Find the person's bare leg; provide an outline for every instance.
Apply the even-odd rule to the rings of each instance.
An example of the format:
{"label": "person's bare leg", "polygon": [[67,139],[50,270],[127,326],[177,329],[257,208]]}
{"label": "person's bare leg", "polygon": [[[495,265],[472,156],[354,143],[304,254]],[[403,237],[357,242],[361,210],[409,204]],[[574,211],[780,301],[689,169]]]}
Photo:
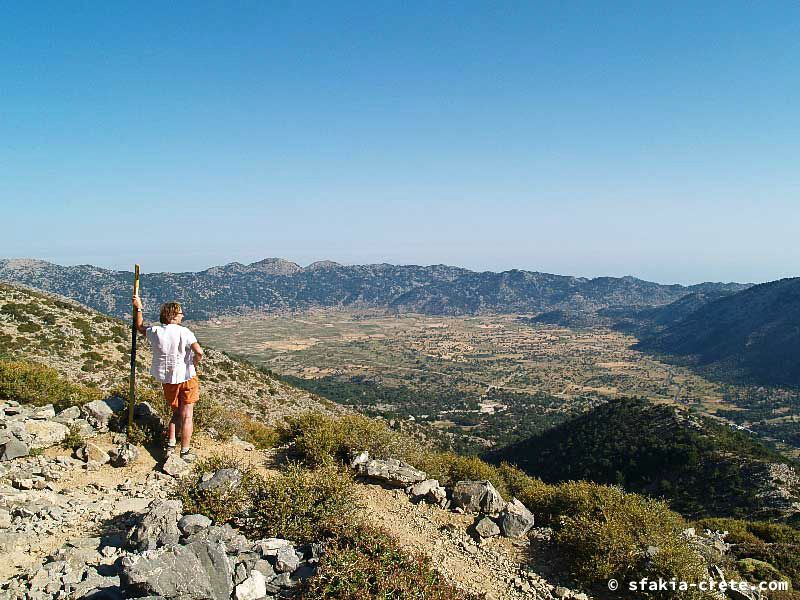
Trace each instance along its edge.
{"label": "person's bare leg", "polygon": [[182,401],[180,406],[181,422],[181,448],[182,452],[187,450],[190,446],[192,433],[193,433],[193,410],[194,404],[184,404]]}
{"label": "person's bare leg", "polygon": [[168,426],[168,437],[167,444],[170,446],[176,446],[176,431],[180,416],[179,408],[173,408],[173,414]]}

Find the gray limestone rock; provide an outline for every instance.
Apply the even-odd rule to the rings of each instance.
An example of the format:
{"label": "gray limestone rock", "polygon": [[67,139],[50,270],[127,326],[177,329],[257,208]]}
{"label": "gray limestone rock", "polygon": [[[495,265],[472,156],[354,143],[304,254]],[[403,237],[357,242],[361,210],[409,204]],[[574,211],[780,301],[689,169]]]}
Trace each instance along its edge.
{"label": "gray limestone rock", "polygon": [[217,471],[208,479],[200,482],[196,487],[202,491],[209,491],[213,490],[223,492],[230,491],[238,487],[242,480],[242,473],[237,469],[222,469]]}
{"label": "gray limestone rock", "polygon": [[251,443],[244,440],[241,440],[238,436],[234,435],[230,439],[229,443],[245,451],[251,451],[255,450],[255,445]]}
{"label": "gray limestone rock", "polygon": [[291,545],[278,549],[278,550],[275,556],[275,570],[279,573],[290,573],[296,570],[300,564],[300,559]]}
{"label": "gray limestone rock", "polygon": [[177,500],[155,500],[149,506],[147,512],[129,534],[129,545],[139,551],[151,550],[161,546],[177,544],[180,534],[177,524],[181,516],[182,504]]}
{"label": "gray limestone rock", "polygon": [[230,525],[226,524],[221,526],[211,526],[203,529],[191,535],[187,538],[187,542],[204,541],[222,543],[229,554],[236,555],[253,550],[253,543],[233,529]]}
{"label": "gray limestone rock", "polygon": [[424,481],[427,477],[425,473],[400,460],[391,458],[386,460],[374,459],[358,465],[358,471],[363,476],[393,485],[405,487]]}
{"label": "gray limestone rock", "polygon": [[263,559],[259,559],[254,563],[253,569],[258,571],[262,573],[267,579],[274,577],[276,573],[272,566],[268,561]]}
{"label": "gray limestone rock", "polygon": [[28,455],[29,451],[28,445],[21,441],[16,439],[11,439],[2,446],[2,450],[0,450],[0,461],[8,461]]}
{"label": "gray limestone rock", "polygon": [[52,420],[63,424],[68,425],[80,417],[80,408],[77,406],[72,406],[63,410],[56,415]]}
{"label": "gray limestone rock", "polygon": [[133,444],[126,442],[121,444],[117,447],[109,451],[109,460],[111,465],[115,467],[124,467],[134,463],[139,458],[139,449]]}
{"label": "gray limestone rock", "polygon": [[109,422],[114,413],[124,409],[125,402],[122,398],[112,397],[102,400],[98,400],[87,403],[81,407],[81,413],[92,426],[101,431],[107,431]]}
{"label": "gray limestone rock", "polygon": [[236,600],[257,600],[267,595],[266,581],[264,575],[257,570],[253,570],[248,578],[244,580],[241,584],[237,585],[235,589],[235,596]]}
{"label": "gray limestone rock", "polygon": [[185,546],[174,545],[138,554],[129,555],[122,558],[120,577],[125,588],[135,594],[144,594],[157,595],[167,598],[182,598],[186,600],[229,600],[233,587],[231,566],[223,545],[210,542],[195,542]]}
{"label": "gray limestone rock", "polygon": [[54,408],[52,404],[48,404],[43,406],[38,407],[34,407],[31,411],[30,418],[39,420],[43,420],[52,419],[56,415]]}
{"label": "gray limestone rock", "polygon": [[178,522],[178,527],[184,535],[188,536],[198,532],[210,526],[212,522],[209,518],[201,514],[193,514],[182,517]]}
{"label": "gray limestone rock", "polygon": [[88,442],[76,450],[76,456],[80,459],[86,462],[94,461],[100,464],[105,464],[109,462],[110,458],[109,454],[92,442]]}
{"label": "gray limestone rock", "polygon": [[177,478],[186,472],[189,468],[189,464],[178,456],[177,454],[173,454],[168,457],[163,466],[162,469],[167,474]]}
{"label": "gray limestone rock", "polygon": [[253,549],[265,557],[274,557],[280,549],[292,546],[291,541],[279,538],[267,538],[258,541],[253,545]]}
{"label": "gray limestone rock", "polygon": [[503,534],[508,537],[522,537],[534,526],[534,515],[517,499],[513,497],[512,501],[507,503],[500,517],[500,523]]}
{"label": "gray limestone rock", "polygon": [[29,446],[32,448],[46,448],[58,444],[64,440],[69,432],[69,428],[63,424],[54,421],[44,420],[26,420],[24,423],[25,434],[29,437]]}
{"label": "gray limestone rock", "polygon": [[447,497],[445,488],[440,485],[437,479],[427,479],[408,488],[407,491],[410,497],[416,501],[423,499],[431,503],[440,505],[446,501]]}
{"label": "gray limestone rock", "polygon": [[453,504],[457,507],[461,508],[466,512],[476,513],[481,512],[488,514],[497,514],[505,507],[505,503],[499,493],[489,481],[483,480],[478,481],[461,481],[457,482],[453,490],[452,497]]}
{"label": "gray limestone rock", "polygon": [[488,517],[482,517],[475,525],[475,532],[482,538],[487,538],[496,536],[500,534],[500,529],[494,521]]}

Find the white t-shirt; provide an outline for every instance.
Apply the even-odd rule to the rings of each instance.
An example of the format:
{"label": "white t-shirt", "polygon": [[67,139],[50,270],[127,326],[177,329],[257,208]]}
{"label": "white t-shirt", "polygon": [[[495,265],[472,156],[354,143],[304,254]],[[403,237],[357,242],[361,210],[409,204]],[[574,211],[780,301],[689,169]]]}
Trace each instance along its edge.
{"label": "white t-shirt", "polygon": [[193,359],[193,351],[190,346],[198,341],[195,336],[188,328],[175,324],[155,325],[146,329],[146,336],[152,347],[153,356],[150,373],[158,382],[175,384],[187,381],[196,375]]}

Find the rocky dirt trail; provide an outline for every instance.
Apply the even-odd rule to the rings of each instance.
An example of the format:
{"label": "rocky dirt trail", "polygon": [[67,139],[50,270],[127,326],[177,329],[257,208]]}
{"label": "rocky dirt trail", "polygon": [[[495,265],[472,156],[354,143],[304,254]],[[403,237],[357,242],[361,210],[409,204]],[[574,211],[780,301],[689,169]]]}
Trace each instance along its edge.
{"label": "rocky dirt trail", "polygon": [[487,600],[513,600],[535,597],[535,588],[555,589],[534,573],[524,568],[527,541],[495,537],[478,542],[466,532],[475,520],[474,516],[444,510],[434,505],[425,503],[413,504],[403,490],[391,490],[377,484],[367,483],[359,487],[359,496],[365,507],[368,520],[394,535],[409,550],[427,555],[438,570],[452,583],[463,590],[486,594]]}
{"label": "rocky dirt trail", "polygon": [[[78,598],[91,591],[120,584],[115,565],[130,552],[126,545],[130,531],[155,502],[174,498],[181,480],[164,472],[164,456],[160,449],[140,449],[136,458],[123,466],[111,466],[109,458],[125,437],[104,430],[110,412],[101,407],[100,416],[86,410],[84,431],[92,422],[97,428],[83,451],[76,453],[56,443],[65,433],[51,409],[33,409],[6,405],[6,433],[17,437],[5,444],[0,469],[0,554],[0,600],[7,598]],[[474,538],[468,532],[476,517],[423,502],[413,503],[404,489],[370,482],[366,477],[357,477],[356,495],[365,520],[393,534],[409,551],[425,554],[446,579],[465,591],[483,594],[490,600],[568,597],[534,573],[524,568],[528,539]],[[268,475],[279,474],[281,455],[276,450],[258,450],[238,440],[221,443],[201,434],[196,436],[194,450],[200,459],[220,455]],[[30,447],[25,456],[13,456],[7,451],[23,440]]]}

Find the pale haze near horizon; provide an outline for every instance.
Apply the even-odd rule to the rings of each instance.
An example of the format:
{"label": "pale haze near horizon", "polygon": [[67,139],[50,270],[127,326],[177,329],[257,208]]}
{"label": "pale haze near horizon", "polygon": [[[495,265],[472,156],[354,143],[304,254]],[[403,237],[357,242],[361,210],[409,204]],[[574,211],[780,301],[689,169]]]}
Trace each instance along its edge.
{"label": "pale haze near horizon", "polygon": [[0,198],[3,217],[0,258],[24,257],[128,270],[137,261],[146,272],[199,270],[218,264],[282,257],[303,264],[328,259],[343,263],[448,264],[479,270],[521,269],[590,277],[631,275],[668,284],[713,281],[760,282],[799,274],[800,166],[800,4],[697,3],[541,6],[410,7],[378,2],[368,7],[276,7],[193,3],[149,12],[137,4],[118,3],[99,10],[63,4],[5,7],[0,22],[0,74],[4,86],[0,119]]}

